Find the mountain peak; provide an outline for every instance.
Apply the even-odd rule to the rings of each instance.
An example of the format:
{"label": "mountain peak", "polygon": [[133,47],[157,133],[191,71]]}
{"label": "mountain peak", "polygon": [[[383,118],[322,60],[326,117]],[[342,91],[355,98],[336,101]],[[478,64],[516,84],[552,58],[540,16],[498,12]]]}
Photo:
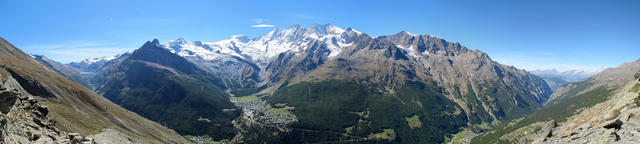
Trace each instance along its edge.
{"label": "mountain peak", "polygon": [[164,47],[161,45],[160,44],[158,39],[155,39],[151,41],[148,41],[140,47],[135,51],[134,52],[135,55],[136,51],[142,51],[140,50],[146,51],[148,48],[148,50],[163,49],[164,51]]}
{"label": "mountain peak", "polygon": [[402,30],[402,31],[396,34],[396,35],[409,36],[417,36],[417,34],[414,34],[409,32],[405,30]]}
{"label": "mountain peak", "polygon": [[175,42],[183,44],[188,42],[184,39],[182,38],[176,38],[178,39],[172,41],[170,42]]}
{"label": "mountain peak", "polygon": [[328,24],[323,25],[315,24],[310,28],[314,30],[314,31],[320,35],[325,35],[332,34],[330,35],[340,34],[344,32],[345,32],[345,30],[336,26],[332,25],[328,23]]}
{"label": "mountain peak", "polygon": [[350,27],[349,27],[344,31],[347,32],[354,32],[358,34],[362,34],[362,33]]}
{"label": "mountain peak", "polygon": [[170,53],[170,49],[166,49],[164,46],[159,44],[157,39],[155,39],[151,42],[148,42],[133,52],[131,56],[128,59],[143,61],[155,63],[176,69],[176,70],[191,74],[198,71],[195,65],[191,64],[185,59],[171,52]]}
{"label": "mountain peak", "polygon": [[299,24],[296,24],[294,25],[288,29],[293,29],[291,28],[296,29],[300,29],[303,27]]}

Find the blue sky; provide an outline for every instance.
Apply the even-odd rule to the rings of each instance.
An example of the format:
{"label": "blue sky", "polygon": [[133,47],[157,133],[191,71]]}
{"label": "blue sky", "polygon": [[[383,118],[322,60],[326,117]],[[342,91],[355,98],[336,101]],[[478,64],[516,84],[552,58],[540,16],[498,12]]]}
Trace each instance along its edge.
{"label": "blue sky", "polygon": [[1,0],[0,5],[0,35],[19,48],[30,54],[40,54],[65,63],[91,57],[109,56],[133,50],[148,40],[157,38],[164,42],[182,37],[190,41],[216,41],[225,39],[232,35],[243,34],[253,38],[268,32],[273,27],[251,27],[255,25],[272,25],[278,28],[286,28],[296,24],[308,27],[314,24],[324,24],[329,23],[344,28],[351,27],[373,36],[394,34],[404,30],[421,34],[431,34],[454,42],[458,42],[472,49],[478,49],[488,53],[493,59],[505,64],[527,69],[539,69],[556,68],[561,70],[576,69],[593,70],[606,67],[614,67],[624,62],[630,62],[640,58],[640,7],[640,1],[625,0],[597,1],[571,0],[566,1],[554,0],[517,1],[505,0],[474,1],[470,0],[412,1],[395,0],[391,1],[347,1],[343,0],[291,1],[142,1],[88,1],[84,0],[70,1],[17,1]]}

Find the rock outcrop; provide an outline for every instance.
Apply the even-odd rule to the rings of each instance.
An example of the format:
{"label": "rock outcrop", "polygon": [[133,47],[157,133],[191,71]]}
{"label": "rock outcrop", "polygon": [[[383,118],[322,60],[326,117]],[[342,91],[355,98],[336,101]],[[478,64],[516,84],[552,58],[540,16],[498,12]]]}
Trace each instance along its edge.
{"label": "rock outcrop", "polygon": [[[640,92],[638,88],[640,81],[634,78],[631,82],[628,82],[614,93],[610,99],[606,101],[584,110],[571,117],[565,122],[553,130],[556,131],[545,143],[636,143],[640,142],[640,107],[636,102]],[[640,73],[635,73],[636,76]]]}
{"label": "rock outcrop", "polygon": [[[77,133],[67,133],[56,128],[55,125],[55,121],[48,116],[50,112],[47,106],[43,105],[37,98],[25,91],[13,77],[7,77],[7,81],[0,85],[0,95],[2,98],[2,112],[0,115],[0,138],[3,142],[12,143],[48,143],[52,142],[59,143],[94,143],[94,139],[88,136],[82,136]],[[127,141],[121,141],[125,143],[142,143],[141,141],[134,138],[128,138]],[[102,143],[107,143],[110,141],[103,141]],[[128,137],[120,137],[119,139]]]}

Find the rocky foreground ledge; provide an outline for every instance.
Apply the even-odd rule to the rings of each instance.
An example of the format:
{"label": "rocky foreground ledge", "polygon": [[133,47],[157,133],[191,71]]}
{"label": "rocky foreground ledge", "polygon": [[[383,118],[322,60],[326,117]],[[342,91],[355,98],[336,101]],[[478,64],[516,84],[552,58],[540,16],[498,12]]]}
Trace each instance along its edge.
{"label": "rocky foreground ledge", "polygon": [[640,73],[636,73],[633,80],[628,81],[623,87],[613,92],[608,101],[597,104],[592,107],[580,110],[563,122],[556,123],[556,121],[538,122],[518,129],[500,138],[517,143],[612,143],[640,143]]}
{"label": "rocky foreground ledge", "polygon": [[109,128],[103,129],[100,133],[90,136],[82,136],[77,133],[69,133],[58,130],[55,126],[55,121],[48,117],[49,111],[48,107],[43,104],[35,97],[27,92],[12,76],[6,76],[6,82],[0,81],[0,139],[5,143],[33,143],[37,144],[44,143],[127,143],[143,143],[142,141],[115,130]]}

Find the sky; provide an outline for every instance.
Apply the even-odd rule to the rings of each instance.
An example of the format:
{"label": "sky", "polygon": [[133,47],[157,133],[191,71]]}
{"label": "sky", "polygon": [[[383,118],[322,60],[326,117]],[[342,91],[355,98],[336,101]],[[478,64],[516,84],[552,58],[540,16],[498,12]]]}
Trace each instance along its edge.
{"label": "sky", "polygon": [[268,1],[261,0],[251,1],[242,0],[226,1],[162,1],[113,0],[105,1],[69,0],[50,1],[0,0],[0,36],[29,54],[39,54],[64,63],[95,57],[110,56],[135,50],[145,42],[157,38],[163,43],[179,38],[183,38],[189,41],[219,41],[234,35],[242,34],[252,38],[265,34],[275,28],[285,29],[299,23],[302,27],[308,27],[314,24],[330,24],[345,28],[349,27],[373,36],[378,36],[394,34],[404,30],[419,34],[431,34],[452,42],[458,42],[471,49],[478,49],[487,53],[492,59],[504,64],[528,70],[555,68],[562,71],[575,69],[593,71],[608,67],[614,67],[626,62],[631,62],[640,58],[640,2],[636,0],[616,0],[600,1],[578,0],[489,0],[485,1],[465,0],[406,1],[402,0],[384,1],[313,0],[303,1],[296,0]]}

